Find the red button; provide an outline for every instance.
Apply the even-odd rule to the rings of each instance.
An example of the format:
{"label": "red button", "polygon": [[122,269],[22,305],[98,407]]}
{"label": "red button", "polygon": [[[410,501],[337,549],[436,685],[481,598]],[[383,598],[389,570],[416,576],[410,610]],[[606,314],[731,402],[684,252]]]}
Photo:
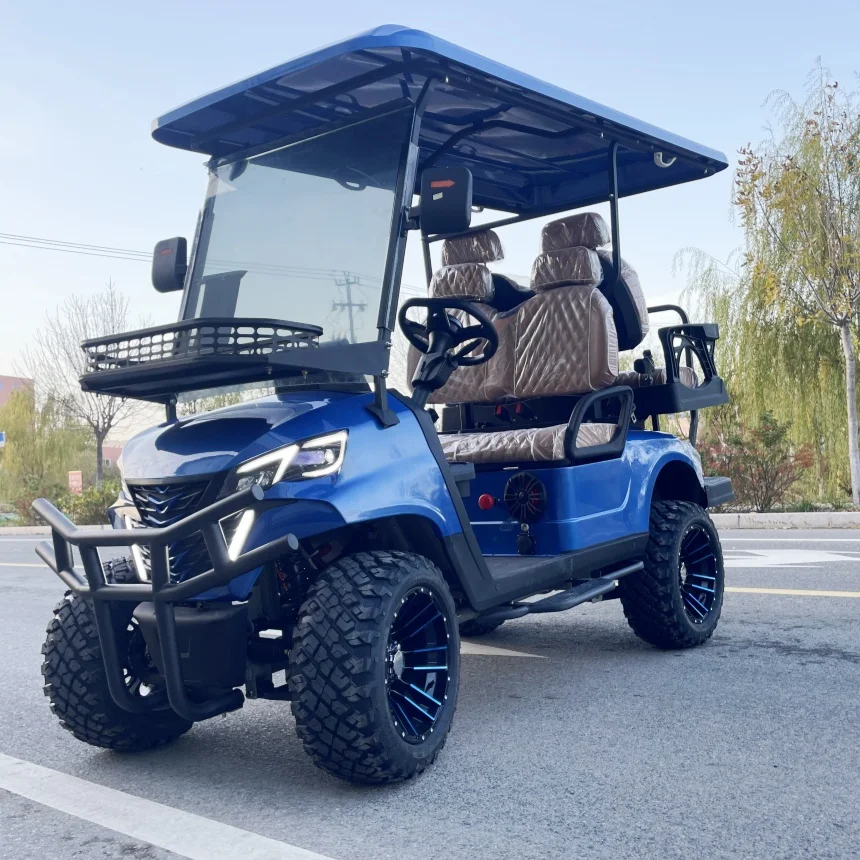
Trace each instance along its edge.
{"label": "red button", "polygon": [[479,496],[478,501],[478,505],[481,510],[489,510],[494,506],[496,501],[494,497],[486,493]]}

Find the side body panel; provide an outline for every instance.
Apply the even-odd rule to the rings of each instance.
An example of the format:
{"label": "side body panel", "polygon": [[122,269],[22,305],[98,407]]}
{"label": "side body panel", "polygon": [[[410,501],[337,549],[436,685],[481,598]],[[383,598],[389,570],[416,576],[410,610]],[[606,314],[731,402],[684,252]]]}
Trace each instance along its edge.
{"label": "side body panel", "polygon": [[[668,462],[679,461],[689,466],[702,481],[698,455],[690,445],[669,434],[645,431],[631,431],[622,457],[618,459],[567,467],[502,468],[478,472],[465,506],[484,555],[511,555],[517,553],[516,542],[520,524],[511,515],[503,500],[506,483],[517,473],[525,471],[537,477],[546,487],[547,502],[545,515],[530,526],[538,555],[549,556],[583,549],[648,531],[651,500],[656,478]],[[480,510],[477,499],[483,494],[490,494],[497,502],[488,510]]]}

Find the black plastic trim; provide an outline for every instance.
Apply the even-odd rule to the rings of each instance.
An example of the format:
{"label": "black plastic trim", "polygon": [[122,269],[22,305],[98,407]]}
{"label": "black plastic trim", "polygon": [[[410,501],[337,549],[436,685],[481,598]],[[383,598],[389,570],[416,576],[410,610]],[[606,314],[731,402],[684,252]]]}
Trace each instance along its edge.
{"label": "black plastic trim", "polygon": [[460,495],[459,489],[442,449],[435,426],[429,414],[422,408],[413,403],[411,399],[392,389],[389,394],[395,397],[413,413],[441,472],[463,532],[443,538],[448,557],[469,603],[474,609],[478,610],[498,602],[495,597],[492,578],[485,562]]}
{"label": "black plastic trim", "polygon": [[707,503],[708,508],[716,507],[733,502],[736,498],[731,479],[727,477],[706,477],[704,480],[704,486]]}
{"label": "black plastic trim", "polygon": [[494,602],[476,609],[483,609],[496,604],[520,599],[561,584],[575,580],[587,579],[609,568],[628,561],[638,560],[644,553],[649,537],[647,532],[628,536],[553,557],[541,556],[495,557],[497,565],[510,557],[513,564],[517,561],[522,562],[522,570],[516,573],[496,577],[496,594]]}

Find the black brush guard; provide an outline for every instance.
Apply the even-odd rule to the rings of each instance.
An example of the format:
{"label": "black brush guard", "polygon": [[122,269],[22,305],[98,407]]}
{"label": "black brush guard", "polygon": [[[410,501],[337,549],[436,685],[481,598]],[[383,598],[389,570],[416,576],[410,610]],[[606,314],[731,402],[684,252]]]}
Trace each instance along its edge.
{"label": "black brush guard", "polygon": [[[221,519],[262,502],[264,492],[255,485],[208,506],[167,527],[124,529],[79,528],[46,499],[36,499],[32,508],[52,529],[52,542],[42,542],[35,548],[38,555],[73,592],[92,602],[110,692],[117,705],[132,713],[147,713],[169,705],[180,716],[190,721],[199,721],[240,708],[245,700],[242,691],[234,689],[203,702],[192,701],[188,696],[181,669],[174,604],[188,600],[212,588],[225,585],[237,576],[298,549],[297,538],[290,533],[230,560],[220,524]],[[162,653],[166,695],[156,693],[145,697],[134,697],[126,687],[120,650],[110,610],[111,601],[153,602]],[[149,546],[151,563],[149,583],[117,584],[106,582],[98,549],[134,544]],[[197,531],[203,534],[212,565],[211,569],[176,583],[169,582],[168,545]],[[77,546],[84,569],[83,575],[75,568],[71,546]]]}

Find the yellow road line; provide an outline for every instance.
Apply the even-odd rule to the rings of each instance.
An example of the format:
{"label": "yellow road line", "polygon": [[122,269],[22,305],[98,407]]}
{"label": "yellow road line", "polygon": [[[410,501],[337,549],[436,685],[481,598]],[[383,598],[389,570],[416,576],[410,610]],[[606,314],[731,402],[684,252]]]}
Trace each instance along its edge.
{"label": "yellow road line", "polygon": [[791,589],[740,587],[726,587],[724,591],[733,593],[766,594],[818,597],[860,598],[860,592],[852,591],[834,591]]}

